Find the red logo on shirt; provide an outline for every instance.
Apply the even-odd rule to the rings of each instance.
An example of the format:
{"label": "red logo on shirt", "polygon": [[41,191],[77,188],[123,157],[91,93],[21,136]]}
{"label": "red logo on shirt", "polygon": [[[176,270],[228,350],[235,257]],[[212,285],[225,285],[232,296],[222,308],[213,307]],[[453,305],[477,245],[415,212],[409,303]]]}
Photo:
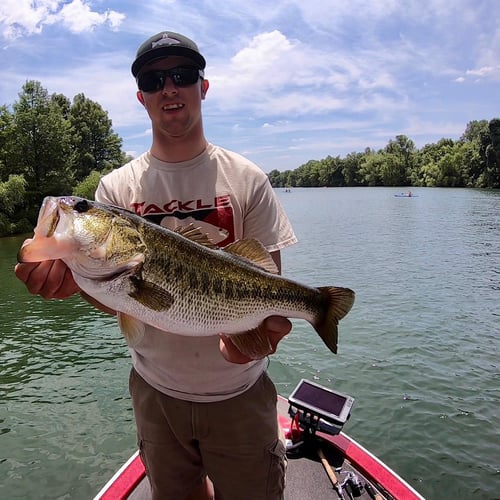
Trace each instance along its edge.
{"label": "red logo on shirt", "polygon": [[153,204],[146,201],[132,203],[131,207],[133,211],[151,221],[169,229],[175,229],[180,226],[185,226],[192,224],[208,235],[213,242],[220,246],[224,246],[235,241],[234,230],[234,215],[230,195],[216,196],[213,200],[171,200],[161,205]]}

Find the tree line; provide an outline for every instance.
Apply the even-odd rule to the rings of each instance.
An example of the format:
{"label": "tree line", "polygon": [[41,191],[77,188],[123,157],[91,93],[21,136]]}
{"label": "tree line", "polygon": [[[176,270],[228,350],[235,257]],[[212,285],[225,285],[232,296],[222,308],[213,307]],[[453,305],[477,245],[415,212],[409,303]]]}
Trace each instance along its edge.
{"label": "tree line", "polygon": [[32,231],[43,197],[51,195],[56,196],[70,193],[93,197],[93,193],[102,174],[125,163],[128,159],[122,149],[122,139],[113,131],[111,120],[99,104],[85,97],[83,93],[75,96],[72,101],[62,94],[49,94],[38,81],[27,81],[19,94],[19,98],[10,108],[6,105],[0,106],[0,236]]}
{"label": "tree line", "polygon": [[459,141],[443,138],[436,143],[426,145],[420,149],[416,148],[414,142],[405,135],[398,135],[382,149],[376,151],[368,148],[363,152],[352,152],[343,158],[328,156],[321,160],[311,160],[295,169],[283,171],[273,170],[268,174],[273,187],[312,187],[373,186],[455,187],[500,188],[500,118],[490,120],[470,121]]}
{"label": "tree line", "polygon": [[[36,222],[41,202],[45,196],[57,196],[69,193],[92,199],[100,176],[130,160],[122,150],[122,139],[113,131],[111,120],[99,104],[85,97],[83,93],[75,96],[72,101],[62,94],[49,94],[38,81],[27,81],[19,94],[19,99],[10,106],[0,106],[0,236],[30,232]],[[444,138],[435,144],[429,144],[418,150],[408,137],[401,135],[390,141],[385,148],[377,151],[367,148],[363,153],[353,152],[344,158],[329,156],[321,160],[311,160],[294,170],[269,172],[269,177],[273,187],[364,186],[438,186],[500,188],[500,118],[489,120],[471,121],[459,141]]]}

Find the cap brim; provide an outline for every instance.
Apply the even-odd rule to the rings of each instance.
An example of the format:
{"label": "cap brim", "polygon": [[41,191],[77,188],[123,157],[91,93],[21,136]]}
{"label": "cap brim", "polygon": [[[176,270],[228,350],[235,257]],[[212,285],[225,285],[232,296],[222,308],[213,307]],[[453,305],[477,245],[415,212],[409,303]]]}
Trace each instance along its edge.
{"label": "cap brim", "polygon": [[139,56],[133,63],[131,69],[134,77],[138,77],[137,76],[143,66],[153,61],[170,56],[182,56],[190,59],[201,69],[205,69],[206,62],[202,55],[191,49],[186,47],[170,46],[152,49]]}

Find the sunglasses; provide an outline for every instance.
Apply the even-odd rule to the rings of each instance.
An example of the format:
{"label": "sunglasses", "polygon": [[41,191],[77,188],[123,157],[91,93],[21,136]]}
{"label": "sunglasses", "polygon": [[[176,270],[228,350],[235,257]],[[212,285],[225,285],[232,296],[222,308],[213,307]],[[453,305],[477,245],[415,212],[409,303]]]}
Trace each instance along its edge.
{"label": "sunglasses", "polygon": [[141,91],[148,92],[156,92],[163,89],[165,84],[166,78],[170,78],[175,86],[182,87],[189,86],[195,84],[204,74],[202,70],[196,67],[190,66],[180,66],[166,70],[153,70],[146,72],[138,77],[137,80],[138,86]]}

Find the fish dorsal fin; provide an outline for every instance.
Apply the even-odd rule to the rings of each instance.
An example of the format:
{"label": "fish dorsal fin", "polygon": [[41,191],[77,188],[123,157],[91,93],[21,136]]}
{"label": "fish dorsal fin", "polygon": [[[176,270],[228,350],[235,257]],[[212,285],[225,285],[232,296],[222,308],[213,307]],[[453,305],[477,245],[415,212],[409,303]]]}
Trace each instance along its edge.
{"label": "fish dorsal fin", "polygon": [[246,260],[252,264],[272,274],[278,274],[279,271],[271,255],[263,245],[261,242],[255,239],[246,239],[242,240],[239,240],[224,247],[223,251],[230,253]]}
{"label": "fish dorsal fin", "polygon": [[208,236],[207,234],[202,232],[200,228],[195,226],[192,222],[188,226],[179,226],[173,231],[180,235],[192,241],[201,245],[212,249],[216,249],[218,248]]}

